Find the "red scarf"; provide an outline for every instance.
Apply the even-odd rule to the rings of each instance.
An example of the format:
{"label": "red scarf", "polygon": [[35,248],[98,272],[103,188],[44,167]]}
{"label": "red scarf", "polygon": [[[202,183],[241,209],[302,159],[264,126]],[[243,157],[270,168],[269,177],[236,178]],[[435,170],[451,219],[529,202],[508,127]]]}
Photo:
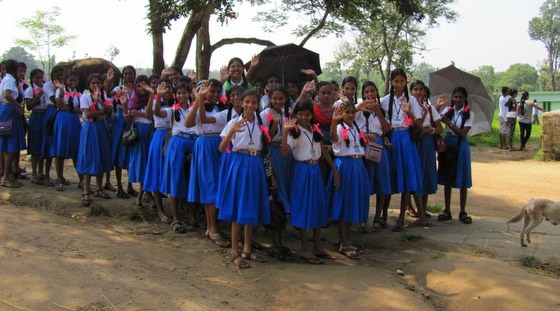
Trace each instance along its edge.
{"label": "red scarf", "polygon": [[330,116],[326,113],[316,104],[313,106],[314,110],[314,116],[317,121],[322,125],[330,125],[332,121],[332,117]]}

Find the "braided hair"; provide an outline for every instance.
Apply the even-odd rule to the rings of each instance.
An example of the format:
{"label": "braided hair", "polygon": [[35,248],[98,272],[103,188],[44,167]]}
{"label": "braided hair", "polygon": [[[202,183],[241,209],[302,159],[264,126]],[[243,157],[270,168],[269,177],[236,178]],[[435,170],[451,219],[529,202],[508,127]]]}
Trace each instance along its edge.
{"label": "braided hair", "polygon": [[[303,111],[309,111],[313,115],[314,112],[312,99],[306,98],[297,102],[294,108],[292,115],[293,118],[296,118],[298,112]],[[319,123],[318,123],[313,116],[309,122],[311,127],[313,137],[314,142],[321,142],[323,138],[323,134],[319,127]],[[293,128],[289,133],[293,138],[297,139],[301,134],[297,126],[298,123],[296,123],[296,127]]]}
{"label": "braided hair", "polygon": [[[391,123],[392,121],[393,113],[394,99],[395,93],[393,85],[391,83],[390,92],[390,97],[388,111],[389,122]],[[405,71],[401,68],[397,68],[390,72],[390,79],[391,81],[400,76],[404,77],[406,81],[407,76]],[[408,90],[405,86],[404,90],[404,94],[408,102],[410,100]]]}
{"label": "braided hair", "polygon": [[[340,119],[339,123],[342,127],[343,134],[342,137],[345,141],[346,145],[346,147],[350,147],[350,139],[348,133],[348,129],[345,124],[344,120]],[[355,120],[354,120],[352,125],[358,130],[358,132],[360,139],[360,145],[365,148],[368,142],[362,130],[360,130]],[[350,102],[346,102],[348,103],[344,103],[340,106],[343,106],[346,110],[346,108],[351,107],[355,110],[355,105]]]}
{"label": "braided hair", "polygon": [[[344,78],[341,85],[342,85],[342,89],[344,89],[344,86],[348,83],[353,83],[355,86],[357,91],[358,87],[358,82],[356,78],[352,76],[347,76],[349,77]],[[357,105],[357,94],[354,94],[352,101],[354,105]]]}
{"label": "braided hair", "polygon": [[[175,86],[174,93],[174,98],[172,98],[173,102],[174,102],[173,107],[178,103],[176,93],[177,95],[178,90],[184,90],[188,92],[190,98],[190,94],[192,94],[192,88],[189,83],[181,82]],[[173,109],[173,115],[176,122],[180,122],[180,107],[177,109]],[[168,80],[166,79],[162,81],[164,81],[171,84],[172,83]]]}
{"label": "braided hair", "polygon": [[[271,140],[271,138],[269,134],[268,133],[268,129],[263,123],[262,118],[261,118],[259,109],[258,108],[255,112],[257,121],[258,121],[259,128],[262,134],[261,136],[262,144],[262,150],[265,151],[268,149],[268,144]],[[254,96],[257,98],[257,102],[260,102],[260,96],[257,91],[253,90],[246,90],[240,95],[242,102],[246,97],[250,96]],[[241,112],[242,115],[244,112],[242,107]]]}
{"label": "braided hair", "polygon": [[[286,88],[282,85],[275,85],[269,92],[269,98],[272,99],[272,95],[276,92],[280,92],[285,95],[284,111],[284,115],[280,117],[282,117],[286,119],[289,119],[290,113],[290,100],[288,92]],[[275,109],[270,103],[269,104],[269,109]],[[272,126],[272,122],[270,122],[269,126]]]}
{"label": "braided hair", "polygon": [[[468,107],[468,93],[467,91],[464,87],[460,86],[455,88],[454,88],[452,92],[452,97],[453,99],[453,94],[458,93],[462,93],[465,97],[465,103],[463,107],[463,113],[462,122],[459,129],[463,129],[464,127],[465,122],[470,118],[470,110]],[[455,103],[451,99],[450,107],[445,114],[446,117],[450,120],[452,120],[455,114],[455,110],[454,107]]]}
{"label": "braided hair", "polygon": [[[377,102],[379,103],[381,102],[380,98],[379,91],[376,85],[373,81],[368,81],[370,80],[366,81],[365,81],[362,86],[362,100],[366,100],[365,96],[365,92],[367,88],[371,86],[376,90],[377,96]],[[367,121],[372,113],[368,111],[364,111],[363,114],[366,119]]]}
{"label": "braided hair", "polygon": [[226,122],[229,122],[232,118],[234,106],[233,108],[233,102],[231,98],[232,93],[236,93],[238,97],[246,90],[245,88],[239,85],[235,85],[237,86],[232,86],[227,96],[228,97],[227,108],[228,111],[227,114]]}
{"label": "braided hair", "polygon": [[527,91],[523,91],[520,99],[519,108],[518,106],[519,114],[522,116],[526,115],[525,114],[525,101],[528,100],[529,96],[529,94]]}

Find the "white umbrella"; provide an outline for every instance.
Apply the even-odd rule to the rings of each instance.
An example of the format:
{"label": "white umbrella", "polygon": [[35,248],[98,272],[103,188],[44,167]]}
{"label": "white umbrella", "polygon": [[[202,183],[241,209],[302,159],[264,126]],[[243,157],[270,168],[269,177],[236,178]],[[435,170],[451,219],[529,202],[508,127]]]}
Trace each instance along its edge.
{"label": "white umbrella", "polygon": [[468,135],[471,136],[490,131],[496,105],[491,99],[486,90],[480,78],[465,72],[452,65],[435,72],[430,73],[429,87],[432,95],[430,99],[432,103],[436,102],[438,97],[446,93],[450,102],[451,100],[451,93],[454,88],[458,86],[464,87],[467,91],[469,95],[468,100],[469,105],[475,116],[473,125]]}

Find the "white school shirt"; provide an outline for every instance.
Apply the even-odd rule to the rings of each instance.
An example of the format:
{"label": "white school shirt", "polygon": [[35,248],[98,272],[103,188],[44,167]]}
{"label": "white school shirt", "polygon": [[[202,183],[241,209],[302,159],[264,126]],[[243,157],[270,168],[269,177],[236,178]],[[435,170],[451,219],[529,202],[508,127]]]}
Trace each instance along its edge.
{"label": "white school shirt", "polygon": [[304,128],[298,124],[297,126],[299,131],[300,131],[300,135],[297,139],[288,134],[287,142],[290,147],[295,160],[297,161],[318,160],[321,156],[321,143],[313,141],[313,133],[308,131]]}
{"label": "white school shirt", "polygon": [[[167,112],[167,116],[163,118],[155,115],[154,113],[153,116],[154,127],[158,129],[169,129],[172,127],[171,123],[172,113],[173,111],[171,107],[161,107],[161,110],[163,110]],[[152,109],[155,110],[156,100],[154,100],[152,104]]]}
{"label": "white school shirt", "polygon": [[[262,133],[259,126],[257,118],[255,113],[255,115],[253,122],[247,122],[242,131],[234,134],[231,140],[233,146],[232,150],[235,151],[243,149],[249,150],[262,151]],[[239,118],[233,119],[228,122],[222,131],[220,135],[222,139],[225,138],[232,127],[234,123],[239,121]],[[250,145],[251,141],[253,144],[252,148]]]}
{"label": "white school shirt", "polygon": [[[80,99],[80,109],[90,109],[90,104],[94,102],[92,98],[90,93],[86,94],[88,95],[82,95]],[[105,104],[99,103],[95,103],[96,105],[97,111],[103,111],[103,105]],[[82,118],[84,121],[87,120],[87,117],[86,117],[84,112],[82,112]],[[106,95],[105,98],[107,98]]]}
{"label": "white school shirt", "polygon": [[[272,138],[272,142],[281,142],[282,138],[282,128],[286,120],[285,119],[284,110],[282,107],[281,111],[280,115],[281,115],[279,124],[278,125],[278,129],[276,135]],[[271,108],[267,108],[261,112],[260,115],[264,126],[269,127],[270,126],[270,122],[267,117],[270,113]]]}
{"label": "white school shirt", "polygon": [[[44,92],[39,99],[39,104],[32,109],[32,111],[45,111],[46,109],[46,100]],[[31,101],[34,97],[34,93],[33,90],[35,89],[30,86],[24,92],[24,99],[31,99]],[[79,106],[79,101],[78,103],[78,108]]]}
{"label": "white school shirt", "polygon": [[[117,86],[113,88],[112,92],[115,92],[115,97],[120,97],[120,92],[122,91],[123,87],[124,86]],[[131,97],[134,89],[133,88],[127,93],[126,94],[127,98],[129,101]],[[116,108],[118,110],[123,110],[122,106],[121,105],[117,105]]]}
{"label": "white school shirt", "polygon": [[54,105],[56,106],[56,102],[52,102],[51,97],[55,97],[55,99],[56,101],[55,86],[52,81],[47,81],[49,82],[44,83],[43,88],[43,92],[45,96],[46,100],[46,104],[47,106]]}
{"label": "white school shirt", "polygon": [[[230,121],[227,120],[228,110],[227,108],[226,110],[220,111],[218,115],[219,115],[218,118],[223,119],[226,123]],[[239,115],[234,108],[233,110],[232,108],[231,115],[230,120],[231,120],[235,119],[239,117]]]}
{"label": "white school shirt", "polygon": [[[80,102],[81,94],[76,90],[68,92],[72,94],[73,102],[73,107],[77,109],[80,109]],[[66,93],[68,91],[64,91],[65,93],[65,97],[64,95],[63,100],[64,105],[68,105],[68,101],[70,98]],[[57,99],[60,94],[60,89],[57,89],[55,95]]]}
{"label": "white school shirt", "polygon": [[345,125],[348,131],[348,136],[350,143],[349,147],[346,146],[346,140],[343,139],[342,125],[338,123],[337,127],[338,141],[336,142],[332,142],[332,148],[335,156],[340,157],[348,156],[353,155],[365,155],[365,150],[360,144],[360,140],[359,129],[352,124],[352,126]]}
{"label": "white school shirt", "polygon": [[358,111],[356,115],[356,123],[361,130],[366,134],[371,134],[382,135],[383,131],[381,126],[381,122],[379,120],[377,116],[374,112],[370,112],[370,116],[366,119],[363,111]]}
{"label": "white school shirt", "polygon": [[203,124],[200,118],[200,114],[197,110],[196,125],[196,135],[202,135],[217,134],[221,133],[224,128],[226,124],[226,115],[221,115],[216,106],[215,105],[213,109],[210,113],[206,111],[206,116],[215,118],[215,123],[205,123]]}
{"label": "white school shirt", "polygon": [[191,127],[187,127],[185,124],[185,120],[190,110],[190,107],[185,109],[178,107],[180,108],[176,111],[179,115],[180,120],[178,122],[174,119],[174,115],[175,111],[171,108],[165,108],[167,112],[168,110],[166,109],[170,109],[168,113],[168,115],[171,114],[171,118],[173,118],[172,124],[173,122],[172,133],[173,135],[177,135],[180,133],[194,135],[196,134],[196,131],[195,126]]}
{"label": "white school shirt", "polygon": [[[450,121],[457,127],[460,128],[463,118],[463,108],[461,108],[458,112],[456,109],[453,117]],[[465,123],[464,127],[472,127],[475,115],[471,109],[469,119],[465,121]],[[456,136],[454,132],[448,127],[446,127],[445,130],[447,135],[454,135]],[[446,114],[449,110],[454,109],[456,108],[452,107],[447,107],[442,111],[442,115]]]}
{"label": "white school shirt", "polygon": [[[150,119],[143,117],[138,116],[134,116],[134,123],[139,124],[151,124],[153,123],[152,119]],[[145,113],[146,111],[146,107],[142,107],[141,109],[137,110],[137,111]]]}
{"label": "white school shirt", "polygon": [[[406,114],[400,107],[405,96],[403,92],[403,95],[398,99],[395,94],[393,103],[392,114],[392,121],[389,117],[389,110],[390,94],[385,96],[381,100],[381,107],[386,113],[386,120],[394,127],[408,127],[406,120]],[[409,96],[409,103],[413,114],[415,118],[421,118],[422,114],[422,109],[418,102],[413,96]]]}
{"label": "white school shirt", "polygon": [[227,79],[225,83],[224,81],[224,87],[222,87],[221,96],[225,96],[227,95],[227,91],[225,85],[227,83],[229,83],[229,89],[232,90],[230,89],[234,86],[242,86],[244,82],[243,77],[242,79],[241,77],[240,82],[236,83],[228,80]]}
{"label": "white school shirt", "polygon": [[15,100],[19,93],[19,91],[17,87],[17,83],[14,77],[8,73],[7,73],[0,84],[0,104],[5,105],[10,104],[6,99],[4,96],[4,92],[7,90],[11,91],[11,95],[14,100]]}
{"label": "white school shirt", "polygon": [[435,107],[429,103],[429,108],[428,113],[427,113],[423,123],[423,127],[427,127],[431,128],[432,127],[431,120],[431,114],[433,117],[434,122],[436,122],[439,120],[441,120],[441,116]]}
{"label": "white school shirt", "polygon": [[501,95],[498,102],[499,110],[498,118],[504,120],[506,119],[506,115],[508,111],[506,104],[508,101],[508,97],[506,96]]}

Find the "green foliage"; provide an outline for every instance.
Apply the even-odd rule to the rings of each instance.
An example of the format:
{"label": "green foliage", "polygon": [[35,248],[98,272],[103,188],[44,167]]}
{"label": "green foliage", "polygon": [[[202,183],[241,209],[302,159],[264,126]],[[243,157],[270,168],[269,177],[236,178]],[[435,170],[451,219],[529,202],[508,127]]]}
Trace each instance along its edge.
{"label": "green foliage", "polygon": [[425,62],[421,62],[421,63],[414,65],[410,71],[410,73],[413,77],[414,80],[419,80],[423,81],[426,85],[429,85],[429,75],[430,73],[438,70],[439,69]]}
{"label": "green foliage", "polygon": [[150,208],[137,208],[132,211],[129,215],[129,220],[134,221],[139,221],[137,222],[144,221],[152,221],[156,219],[157,217],[157,211],[155,211]]}
{"label": "green foliage", "polygon": [[535,68],[528,64],[522,64],[518,63],[510,66],[502,75],[498,83],[499,87],[503,86],[507,86],[521,90],[533,91],[537,85],[538,77],[538,72]]}
{"label": "green foliage", "polygon": [[[486,147],[500,147],[499,136],[499,122],[497,118],[497,114],[496,113],[491,125],[491,131],[489,132],[469,137],[469,144],[473,146]],[[542,135],[542,125],[533,125],[532,127],[531,136],[528,142],[529,146],[531,144],[537,145],[540,144],[540,140]],[[514,133],[513,144],[514,148],[520,146],[520,138],[519,127],[517,124]]]}
{"label": "green foliage", "polygon": [[426,207],[426,211],[430,212],[431,213],[437,214],[441,213],[444,209],[442,205],[437,203],[435,204],[428,204]]}
{"label": "green foliage", "polygon": [[423,236],[418,234],[404,233],[402,236],[403,240],[406,241],[410,242],[419,241],[425,238]]}
{"label": "green foliage", "polygon": [[560,0],[546,0],[540,8],[540,16],[532,18],[529,23],[529,27],[528,31],[531,39],[542,42],[545,46],[548,56],[546,62],[546,67],[549,77],[552,91],[556,91],[556,81],[555,76],[558,71],[560,64]]}
{"label": "green foliage", "polygon": [[61,26],[56,24],[56,20],[59,15],[60,8],[54,7],[49,11],[37,11],[33,17],[24,19],[17,25],[26,30],[30,38],[15,39],[15,44],[29,49],[37,54],[40,61],[45,72],[49,72],[55,61],[55,56],[54,49],[63,47],[76,37],[75,35],[65,35],[65,29]]}
{"label": "green foliage", "polygon": [[111,215],[108,209],[100,205],[99,205],[96,204],[91,206],[89,211],[88,216],[93,217],[103,216],[107,217],[111,217]]}
{"label": "green foliage", "polygon": [[20,62],[24,62],[27,66],[28,72],[36,68],[39,68],[40,66],[36,61],[34,56],[30,53],[26,51],[23,47],[17,46],[13,46],[8,50],[1,55],[0,59],[4,60],[7,59],[14,59]]}
{"label": "green foliage", "polygon": [[496,81],[496,76],[494,67],[489,65],[484,65],[479,67],[475,70],[470,73],[480,78],[486,89],[489,95],[497,92],[501,90],[501,86],[496,85],[497,79]]}

